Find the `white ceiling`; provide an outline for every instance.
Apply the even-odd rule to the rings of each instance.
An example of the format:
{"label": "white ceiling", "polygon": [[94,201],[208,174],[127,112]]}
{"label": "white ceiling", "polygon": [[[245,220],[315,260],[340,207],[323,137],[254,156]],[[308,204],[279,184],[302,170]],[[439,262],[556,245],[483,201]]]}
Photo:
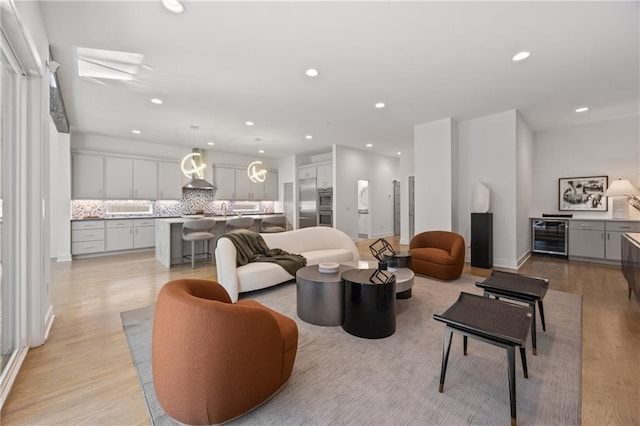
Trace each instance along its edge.
{"label": "white ceiling", "polygon": [[[184,2],[187,11],[178,16],[169,12],[157,1],[85,1],[69,2],[45,1],[41,5],[54,59],[61,64],[58,75],[72,131],[192,147],[192,123],[200,126],[195,142],[202,148],[254,155],[258,137],[265,156],[275,158],[296,153],[327,152],[334,143],[361,149],[369,142],[377,153],[391,155],[413,144],[413,125],[450,117],[462,120],[517,108],[534,131],[639,114],[639,2]],[[155,67],[154,71],[144,70],[131,82],[77,78],[76,46],[144,54],[144,62]],[[530,59],[514,63],[510,57],[523,49],[531,52]],[[304,71],[312,66],[321,72],[317,78],[306,77]],[[589,112],[577,114],[574,109],[587,104]],[[149,103],[154,96],[164,100],[163,106]],[[373,107],[380,100],[388,106],[380,111]],[[247,119],[256,123],[252,128],[244,124]],[[143,134],[133,135],[131,129],[140,129]],[[215,141],[213,149],[205,143]]]}

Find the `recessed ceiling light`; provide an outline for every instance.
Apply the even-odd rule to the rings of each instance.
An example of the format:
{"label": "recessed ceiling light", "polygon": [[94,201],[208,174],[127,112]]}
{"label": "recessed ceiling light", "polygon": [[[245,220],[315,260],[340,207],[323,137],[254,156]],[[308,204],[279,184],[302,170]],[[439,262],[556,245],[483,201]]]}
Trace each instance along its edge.
{"label": "recessed ceiling light", "polygon": [[184,7],[180,1],[176,0],[162,0],[162,3],[165,8],[171,12],[178,14],[180,14],[184,12]]}
{"label": "recessed ceiling light", "polygon": [[306,135],[305,138],[309,140],[313,138],[312,135]]}
{"label": "recessed ceiling light", "polygon": [[137,134],[141,134],[141,131],[136,129],[135,129],[131,131],[133,132],[131,133]]}
{"label": "recessed ceiling light", "polygon": [[365,145],[367,146],[365,147],[369,148],[373,146],[373,144],[369,143]]}
{"label": "recessed ceiling light", "polygon": [[581,107],[574,110],[578,113],[587,111],[590,109],[587,107]]}
{"label": "recessed ceiling light", "polygon": [[265,153],[264,152],[264,150],[260,149],[258,152],[261,154]]}
{"label": "recessed ceiling light", "polygon": [[206,143],[210,146],[212,146],[216,144],[213,142],[210,142]]}
{"label": "recessed ceiling light", "polygon": [[521,51],[512,57],[512,60],[515,61],[520,61],[525,59],[529,57],[530,56],[530,52],[526,51]]}
{"label": "recessed ceiling light", "polygon": [[155,104],[159,104],[157,105],[163,104],[163,101],[161,99],[157,98],[152,98],[150,101]]}
{"label": "recessed ceiling light", "polygon": [[375,108],[376,108],[380,109],[385,107],[385,103],[381,102],[379,102],[375,104]]}
{"label": "recessed ceiling light", "polygon": [[249,126],[253,126],[255,124],[251,121],[247,121],[246,120],[245,125]]}
{"label": "recessed ceiling light", "polygon": [[399,151],[398,150],[397,155],[401,155],[401,152]]}
{"label": "recessed ceiling light", "polygon": [[319,75],[319,74],[318,70],[312,68],[305,70],[305,74],[310,77],[315,77]]}

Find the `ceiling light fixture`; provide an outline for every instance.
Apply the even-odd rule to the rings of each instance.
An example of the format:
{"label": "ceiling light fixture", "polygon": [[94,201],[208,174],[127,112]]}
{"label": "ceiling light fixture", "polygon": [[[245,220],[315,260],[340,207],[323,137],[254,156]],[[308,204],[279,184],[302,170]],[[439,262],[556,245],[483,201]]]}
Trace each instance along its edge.
{"label": "ceiling light fixture", "polygon": [[178,14],[179,14],[183,13],[185,9],[181,2],[177,0],[162,0],[162,4],[165,8],[171,12]]}
{"label": "ceiling light fixture", "polygon": [[517,62],[525,59],[529,57],[530,56],[530,52],[526,51],[521,51],[512,57],[512,60]]}
{"label": "ceiling light fixture", "polygon": [[208,142],[207,144],[210,146],[214,146],[216,144],[213,142]]}
{"label": "ceiling light fixture", "polygon": [[397,155],[401,155],[401,152],[399,151],[398,150]]}
{"label": "ceiling light fixture", "polygon": [[313,138],[312,135],[306,135],[305,138],[309,140],[311,140]]}
{"label": "ceiling light fixture", "polygon": [[249,126],[253,126],[255,124],[251,121],[247,121],[246,120],[245,125]]}
{"label": "ceiling light fixture", "polygon": [[590,109],[587,107],[582,107],[578,108],[574,111],[578,113],[587,111]]}
{"label": "ceiling light fixture", "polygon": [[257,151],[259,152],[257,153],[264,154],[265,151],[261,149]]}
{"label": "ceiling light fixture", "polygon": [[163,104],[163,100],[162,100],[158,98],[152,98],[150,101],[151,103],[159,105]]}
{"label": "ceiling light fixture", "polygon": [[366,144],[367,149],[368,148],[370,148],[374,145],[370,143]]}
{"label": "ceiling light fixture", "polygon": [[380,109],[384,108],[386,106],[385,103],[381,102],[379,102],[375,104],[375,108]]}
{"label": "ceiling light fixture", "polygon": [[141,134],[141,131],[136,129],[135,129],[131,131],[133,132],[131,133],[137,134]]}
{"label": "ceiling light fixture", "polygon": [[310,77],[315,77],[319,75],[319,74],[318,70],[312,68],[305,70],[305,74]]}

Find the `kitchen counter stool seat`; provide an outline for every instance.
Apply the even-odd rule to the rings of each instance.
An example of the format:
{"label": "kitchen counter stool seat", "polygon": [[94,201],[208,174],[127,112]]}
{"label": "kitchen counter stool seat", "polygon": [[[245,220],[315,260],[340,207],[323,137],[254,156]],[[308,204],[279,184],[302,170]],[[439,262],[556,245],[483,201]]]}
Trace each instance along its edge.
{"label": "kitchen counter stool seat", "polygon": [[[190,259],[192,268],[194,268],[196,257],[201,256],[198,260],[208,260],[213,258],[210,249],[210,241],[215,238],[214,230],[215,222],[213,219],[197,219],[184,222],[182,228],[182,239],[191,243],[191,255],[183,255],[182,259]],[[195,244],[199,241],[203,241],[207,250],[196,254],[195,252]]]}
{"label": "kitchen counter stool seat", "polygon": [[227,220],[225,226],[225,232],[230,232],[237,229],[242,229],[255,230],[254,219],[250,217],[236,217]]}

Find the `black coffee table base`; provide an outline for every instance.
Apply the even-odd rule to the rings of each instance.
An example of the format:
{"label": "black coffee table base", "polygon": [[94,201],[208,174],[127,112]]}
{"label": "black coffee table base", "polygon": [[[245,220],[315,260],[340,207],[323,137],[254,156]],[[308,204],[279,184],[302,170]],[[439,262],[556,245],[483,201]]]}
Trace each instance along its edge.
{"label": "black coffee table base", "polygon": [[369,282],[369,278],[375,270],[365,269],[345,271],[342,275],[344,286],[344,318],[343,329],[350,334],[359,337],[372,339],[385,338],[395,333],[396,325],[395,300],[396,300],[395,279],[391,282],[383,284],[373,284]]}
{"label": "black coffee table base", "polygon": [[396,298],[399,299],[406,299],[411,298],[412,294],[412,289],[408,289],[408,290],[396,293]]}

